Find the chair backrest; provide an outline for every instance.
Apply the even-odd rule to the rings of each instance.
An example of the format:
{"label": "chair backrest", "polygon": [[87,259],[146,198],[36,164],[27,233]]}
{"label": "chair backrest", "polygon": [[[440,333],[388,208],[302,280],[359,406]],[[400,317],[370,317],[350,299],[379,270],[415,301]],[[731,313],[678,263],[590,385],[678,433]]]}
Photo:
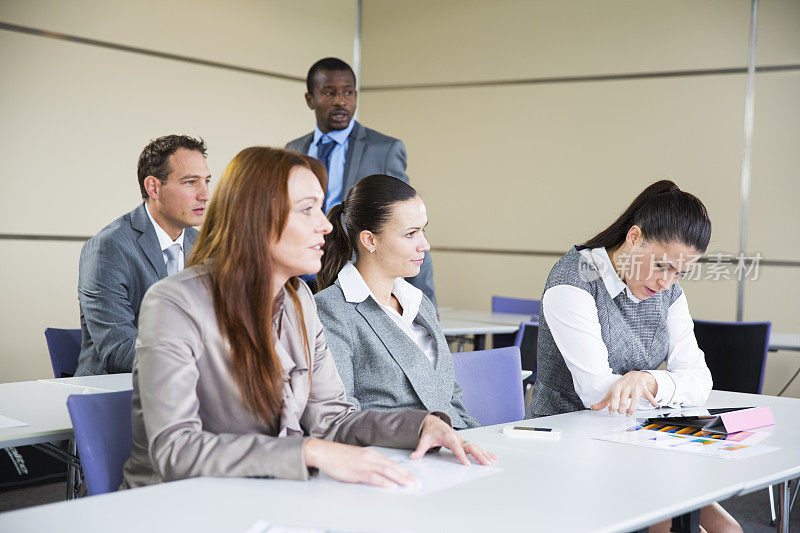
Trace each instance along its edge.
{"label": "chair backrest", "polygon": [[479,351],[453,353],[456,379],[463,389],[463,401],[467,411],[483,425],[491,425],[524,419],[524,401],[521,380],[521,366],[519,349],[515,346],[503,348]]}
{"label": "chair backrest", "polygon": [[761,393],[770,335],[771,322],[754,323],[717,322],[694,320],[694,331],[698,344],[705,354],[706,362],[713,377],[713,389],[750,393]]}
{"label": "chair backrest", "polygon": [[[492,296],[492,312],[504,313],[525,314],[530,315],[531,319],[537,318],[540,312],[541,302],[537,300],[514,298],[499,296]],[[512,333],[508,334],[497,334],[493,335],[493,342],[492,344],[494,348],[513,346],[516,334]]]}
{"label": "chair backrest", "polygon": [[541,301],[537,300],[515,298],[499,296],[492,296],[492,312],[522,314],[528,314],[532,317],[540,314]]}
{"label": "chair backrest", "polygon": [[532,383],[536,379],[537,360],[538,336],[539,325],[538,321],[522,322],[520,328],[516,335],[515,344],[520,350],[522,369],[531,371],[532,375],[526,380]]}
{"label": "chair backrest", "polygon": [[46,328],[45,335],[47,345],[55,378],[68,377],[73,376],[76,370],[79,355],[81,347],[81,329],[68,329]]}
{"label": "chair backrest", "polygon": [[89,495],[96,495],[116,491],[122,481],[124,463],[130,457],[132,444],[131,413],[132,390],[94,394],[69,395],[67,405],[73,425],[77,447]]}

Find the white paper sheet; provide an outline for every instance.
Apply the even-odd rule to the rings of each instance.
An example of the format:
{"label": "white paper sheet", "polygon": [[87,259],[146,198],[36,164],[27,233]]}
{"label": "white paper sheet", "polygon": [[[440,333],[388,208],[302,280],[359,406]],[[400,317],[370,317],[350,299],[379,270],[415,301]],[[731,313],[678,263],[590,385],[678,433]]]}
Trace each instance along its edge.
{"label": "white paper sheet", "polygon": [[25,422],[1,415],[0,416],[0,429],[10,428],[17,427],[28,426],[29,424]]}
{"label": "white paper sheet", "polygon": [[276,524],[264,521],[257,521],[248,529],[246,533],[358,533],[354,531],[335,530],[323,528],[303,526],[296,526]]}
{"label": "white paper sheet", "polygon": [[[379,490],[384,490],[406,494],[423,495],[464,483],[502,471],[500,467],[480,465],[474,462],[470,466],[463,465],[451,454],[435,454],[427,455],[418,460],[412,460],[407,457],[408,452],[403,452],[403,455],[387,454],[393,460],[409,471],[420,481],[420,485],[415,487],[399,487],[392,489],[386,489],[365,485],[361,486]],[[321,473],[313,482],[320,483],[340,483]]]}

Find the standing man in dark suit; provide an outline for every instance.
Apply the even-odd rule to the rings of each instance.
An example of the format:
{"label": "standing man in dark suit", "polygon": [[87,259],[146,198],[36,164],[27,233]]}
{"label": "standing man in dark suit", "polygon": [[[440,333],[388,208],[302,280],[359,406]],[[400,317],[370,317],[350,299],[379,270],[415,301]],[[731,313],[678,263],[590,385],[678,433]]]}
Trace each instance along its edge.
{"label": "standing man in dark suit", "polygon": [[144,202],[135,209],[109,224],[83,246],[80,258],[78,290],[82,336],[82,343],[76,375],[86,375],[131,372],[135,351],[140,306],[146,290],[157,281],[182,270],[197,237],[197,231],[191,227],[201,224],[209,196],[210,173],[206,164],[206,147],[204,141],[185,136],[169,135],[154,140],[143,149],[138,162],[138,181]]}
{"label": "standing man in dark suit", "polygon": [[[328,187],[325,195],[324,210],[326,214],[333,206],[342,202],[353,185],[359,180],[372,174],[386,174],[409,182],[406,172],[406,151],[403,142],[363,126],[354,119],[357,102],[357,96],[355,75],[350,66],[340,59],[329,57],[318,61],[308,70],[306,99],[307,106],[315,112],[316,126],[314,131],[287,144],[286,148],[317,158],[324,163],[328,172]],[[420,274],[407,280],[421,290],[436,304],[430,253],[426,252]]]}

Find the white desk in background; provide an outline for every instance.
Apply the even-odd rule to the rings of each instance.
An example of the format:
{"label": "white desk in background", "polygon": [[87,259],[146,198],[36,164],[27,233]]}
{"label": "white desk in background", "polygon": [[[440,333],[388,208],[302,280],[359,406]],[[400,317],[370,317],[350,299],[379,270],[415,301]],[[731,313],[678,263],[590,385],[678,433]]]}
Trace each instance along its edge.
{"label": "white desk in background", "polygon": [[71,378],[65,378],[0,384],[0,414],[26,423],[29,425],[10,428],[0,428],[0,448],[73,439],[73,429],[66,405],[67,396],[74,394],[103,393],[118,390],[128,390],[132,388],[131,374],[125,374]]}
{"label": "white desk in background", "polygon": [[[246,532],[257,520],[286,525],[305,525],[352,531],[461,532],[511,531],[630,532],[732,496],[744,494],[800,476],[800,400],[713,391],[709,407],[770,406],[777,422],[773,434],[761,442],[781,449],[747,459],[727,460],[601,441],[594,437],[631,426],[633,419],[586,411],[515,423],[558,428],[564,433],[558,443],[505,438],[497,426],[462,431],[464,437],[498,453],[500,471],[423,497],[355,485],[245,478],[198,478],[0,514],[0,531],[53,531],[83,533],[112,531],[129,532]],[[658,490],[645,490],[657,484]]]}
{"label": "white desk in background", "polygon": [[[27,424],[23,426],[4,428],[0,428],[0,449],[17,446],[32,445],[44,452],[68,464],[68,475],[67,500],[76,495],[77,471],[79,464],[75,452],[73,427],[66,405],[67,397],[73,394],[93,394],[121,390],[130,390],[132,386],[132,374],[122,374],[53,379],[23,382],[16,382],[0,384],[0,414]],[[64,440],[72,441],[66,451],[50,443]]]}
{"label": "white desk in background", "polygon": [[772,351],[783,350],[800,351],[800,334],[775,333],[771,333],[769,343],[769,350]]}
{"label": "white desk in background", "polygon": [[48,382],[66,386],[79,387],[97,389],[108,392],[128,390],[132,389],[132,373],[123,373],[121,374],[114,374],[87,376],[64,378],[53,378],[38,380],[42,382]]}
{"label": "white desk in background", "polygon": [[439,309],[440,324],[446,336],[451,337],[461,337],[470,335],[474,337],[474,348],[479,351],[485,348],[485,335],[514,333],[518,331],[520,323],[531,320],[531,315],[505,313],[496,313],[485,311],[463,310],[443,307]]}

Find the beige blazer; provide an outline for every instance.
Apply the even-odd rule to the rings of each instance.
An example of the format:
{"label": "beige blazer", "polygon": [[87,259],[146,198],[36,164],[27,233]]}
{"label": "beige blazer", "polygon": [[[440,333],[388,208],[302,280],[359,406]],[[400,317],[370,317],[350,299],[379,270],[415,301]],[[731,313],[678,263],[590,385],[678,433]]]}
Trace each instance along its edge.
{"label": "beige blazer", "polygon": [[229,346],[219,330],[212,304],[209,277],[206,267],[193,267],[152,285],[142,303],[133,370],[132,426],[133,432],[132,455],[125,465],[122,489],[197,476],[266,476],[294,479],[308,479],[309,472],[303,458],[302,443],[309,436],[351,444],[415,448],[427,410],[395,412],[359,411],[349,402],[329,350],[310,290],[301,282],[298,293],[312,352],[312,369],[308,368],[299,321],[293,302],[284,291],[276,300],[277,308],[273,324],[278,339],[276,349],[288,379],[284,389],[284,407],[279,420],[264,423],[253,415],[244,404],[232,374]]}

